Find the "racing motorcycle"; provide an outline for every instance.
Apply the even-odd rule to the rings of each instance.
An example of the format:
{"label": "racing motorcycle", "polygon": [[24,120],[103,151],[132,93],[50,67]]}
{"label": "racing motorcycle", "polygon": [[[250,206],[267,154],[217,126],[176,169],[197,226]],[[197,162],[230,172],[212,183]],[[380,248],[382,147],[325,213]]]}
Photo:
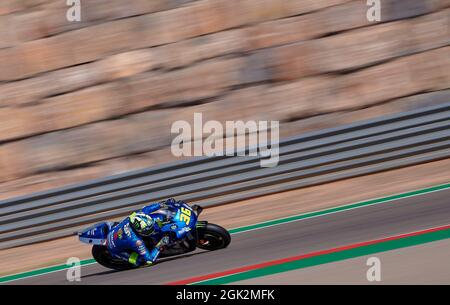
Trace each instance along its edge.
{"label": "racing motorcycle", "polygon": [[[226,248],[231,241],[231,237],[228,231],[221,226],[203,221],[198,221],[198,218],[203,209],[197,205],[191,206],[184,205],[171,210],[161,211],[171,217],[176,221],[183,221],[187,225],[185,229],[189,230],[184,239],[174,241],[165,247],[160,253],[159,258],[173,256],[183,254],[194,251],[197,248],[210,251]],[[126,261],[113,257],[106,246],[108,234],[119,222],[103,222],[90,227],[78,233],[79,240],[84,243],[92,245],[92,253],[93,257],[97,262],[105,267],[116,270],[126,270],[138,267]],[[143,239],[145,244],[149,250],[154,246],[151,239]]]}

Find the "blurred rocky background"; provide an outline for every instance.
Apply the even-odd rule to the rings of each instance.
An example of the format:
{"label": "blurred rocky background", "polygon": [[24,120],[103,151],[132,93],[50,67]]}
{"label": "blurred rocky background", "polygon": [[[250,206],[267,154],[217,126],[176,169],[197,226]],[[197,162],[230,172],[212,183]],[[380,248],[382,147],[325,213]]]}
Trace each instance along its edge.
{"label": "blurred rocky background", "polygon": [[170,151],[172,122],[182,119],[193,121],[193,112],[202,112],[205,120],[280,120],[282,137],[438,103],[450,100],[450,35],[450,0],[381,0],[381,22],[369,22],[366,17],[368,8],[366,0],[132,0],[81,0],[81,22],[69,22],[66,18],[68,7],[65,0],[0,0],[0,199],[175,160]]}

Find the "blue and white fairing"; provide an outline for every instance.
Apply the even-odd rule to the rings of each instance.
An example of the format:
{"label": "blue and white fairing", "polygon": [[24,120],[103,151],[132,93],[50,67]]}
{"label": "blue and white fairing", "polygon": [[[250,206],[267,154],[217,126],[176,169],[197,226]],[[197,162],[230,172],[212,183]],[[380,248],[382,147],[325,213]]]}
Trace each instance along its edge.
{"label": "blue and white fairing", "polygon": [[78,233],[79,239],[80,241],[88,244],[99,245],[106,245],[107,241],[107,236],[109,232],[114,225],[114,223],[110,222],[104,222],[92,226],[88,228],[83,231]]}
{"label": "blue and white fairing", "polygon": [[180,204],[175,204],[174,207],[175,209],[173,210],[174,216],[171,222],[176,225],[176,228],[171,228],[174,233],[175,231],[177,238],[181,238],[185,236],[189,231],[195,230],[197,221],[197,216],[190,206],[184,203]]}

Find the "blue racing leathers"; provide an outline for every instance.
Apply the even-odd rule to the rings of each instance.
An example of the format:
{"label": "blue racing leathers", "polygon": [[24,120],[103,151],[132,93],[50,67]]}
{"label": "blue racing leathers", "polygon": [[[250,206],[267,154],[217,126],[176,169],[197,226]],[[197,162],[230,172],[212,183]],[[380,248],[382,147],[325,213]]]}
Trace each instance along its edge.
{"label": "blue racing leathers", "polygon": [[[110,252],[113,256],[126,260],[135,266],[150,265],[155,262],[164,246],[171,242],[171,237],[177,238],[183,238],[185,234],[179,234],[181,227],[173,225],[170,218],[167,213],[157,213],[170,208],[170,204],[162,203],[155,203],[145,207],[140,211],[148,215],[154,219],[154,232],[150,236],[144,238],[150,239],[154,246],[150,251],[143,240],[135,231],[130,223],[129,216],[116,226],[109,232],[107,245]],[[171,229],[177,229],[176,233]]]}

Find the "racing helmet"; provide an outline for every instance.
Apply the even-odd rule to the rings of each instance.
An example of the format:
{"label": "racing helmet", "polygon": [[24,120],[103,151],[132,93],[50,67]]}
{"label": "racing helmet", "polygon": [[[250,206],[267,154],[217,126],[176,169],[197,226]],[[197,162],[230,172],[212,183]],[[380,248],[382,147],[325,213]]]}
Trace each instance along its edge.
{"label": "racing helmet", "polygon": [[154,231],[154,225],[155,221],[148,215],[144,213],[140,212],[138,213],[134,213],[129,216],[130,223],[135,230],[138,234],[143,236],[147,236],[151,235]]}

